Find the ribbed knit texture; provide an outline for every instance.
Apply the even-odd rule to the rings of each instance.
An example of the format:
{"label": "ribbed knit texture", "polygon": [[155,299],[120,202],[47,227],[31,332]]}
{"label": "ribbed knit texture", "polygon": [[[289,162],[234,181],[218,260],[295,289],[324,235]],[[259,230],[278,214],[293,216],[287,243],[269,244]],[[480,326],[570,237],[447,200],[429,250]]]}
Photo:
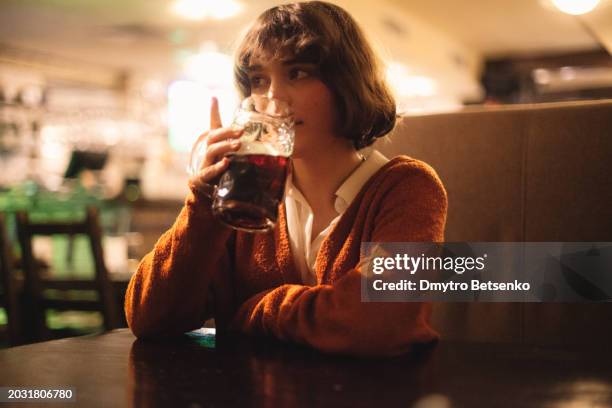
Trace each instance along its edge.
{"label": "ribbed knit texture", "polygon": [[425,303],[361,302],[360,242],[443,242],[448,198],[443,186],[433,169],[423,162],[400,155],[390,161],[368,180],[321,246],[316,263],[317,286],[303,286],[291,255],[284,206],[280,205],[278,223],[274,230],[266,233],[254,234],[233,231],[214,219],[210,209],[210,201],[192,191],[172,228],[161,236],[152,252],[145,256],[130,283],[126,296],[125,310],[129,326],[137,337],[177,334],[198,328],[209,318],[214,317],[219,330],[230,329],[256,335],[266,335],[311,346],[322,351],[358,355],[396,355],[409,351],[414,344],[435,341],[439,335],[428,325],[432,305]]}

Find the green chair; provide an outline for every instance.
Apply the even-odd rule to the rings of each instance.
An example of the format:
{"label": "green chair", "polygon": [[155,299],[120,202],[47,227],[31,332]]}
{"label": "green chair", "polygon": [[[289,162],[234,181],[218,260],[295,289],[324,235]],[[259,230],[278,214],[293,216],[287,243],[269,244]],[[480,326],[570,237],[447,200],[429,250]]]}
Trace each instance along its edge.
{"label": "green chair", "polygon": [[7,325],[0,329],[6,336],[5,337],[9,346],[22,344],[21,317],[19,302],[20,283],[16,278],[14,268],[14,259],[12,255],[12,249],[9,243],[4,214],[0,213],[0,307],[4,308],[7,318]]}
{"label": "green chair", "polygon": [[[30,221],[26,211],[18,211],[16,215],[18,237],[22,252],[22,262],[24,274],[24,289],[28,307],[28,340],[38,341],[56,337],[47,325],[46,312],[50,310],[63,311],[98,311],[102,313],[104,322],[104,329],[111,330],[120,326],[119,310],[112,283],[109,277],[104,261],[101,230],[98,211],[95,207],[87,207],[85,220],[78,222],[46,222],[34,223]],[[93,279],[76,279],[58,278],[45,274],[40,262],[34,258],[32,241],[34,236],[49,236],[64,235],[70,238],[79,234],[85,235],[89,240],[91,252],[94,263],[95,275]],[[69,296],[76,291],[94,292],[97,296],[83,299]],[[55,292],[55,296],[48,296],[49,288]]]}

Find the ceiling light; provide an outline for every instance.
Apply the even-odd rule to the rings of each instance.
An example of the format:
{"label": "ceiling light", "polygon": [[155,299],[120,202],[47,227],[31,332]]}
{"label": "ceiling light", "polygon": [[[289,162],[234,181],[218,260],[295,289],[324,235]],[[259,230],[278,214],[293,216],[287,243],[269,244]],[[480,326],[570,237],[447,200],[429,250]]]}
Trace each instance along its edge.
{"label": "ceiling light", "polygon": [[579,15],[587,13],[593,10],[598,4],[600,0],[552,0],[552,3],[560,10],[565,13],[573,15]]}
{"label": "ceiling light", "polygon": [[235,0],[225,0],[221,1],[215,0],[177,0],[172,7],[172,11],[176,14],[184,18],[192,20],[202,20],[207,18],[222,19],[226,19],[234,16],[241,12],[244,6],[239,2]]}

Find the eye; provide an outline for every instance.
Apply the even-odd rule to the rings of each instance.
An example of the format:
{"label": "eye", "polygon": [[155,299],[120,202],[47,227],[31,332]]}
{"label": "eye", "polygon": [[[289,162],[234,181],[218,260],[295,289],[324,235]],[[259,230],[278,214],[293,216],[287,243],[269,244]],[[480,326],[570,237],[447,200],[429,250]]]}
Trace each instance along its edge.
{"label": "eye", "polygon": [[309,71],[299,68],[293,68],[289,70],[289,79],[293,80],[297,80],[309,77],[311,75]]}
{"label": "eye", "polygon": [[261,76],[253,76],[249,78],[249,83],[252,89],[256,89],[263,86],[264,84],[265,78],[264,78]]}

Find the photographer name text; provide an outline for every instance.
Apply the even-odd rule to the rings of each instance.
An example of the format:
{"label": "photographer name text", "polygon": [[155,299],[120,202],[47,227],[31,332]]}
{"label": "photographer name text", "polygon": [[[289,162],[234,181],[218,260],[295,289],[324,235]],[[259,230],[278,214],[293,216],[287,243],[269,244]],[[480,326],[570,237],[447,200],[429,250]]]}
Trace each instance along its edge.
{"label": "photographer name text", "polygon": [[473,279],[469,282],[432,282],[425,279],[421,279],[417,282],[410,280],[403,279],[395,282],[386,282],[380,279],[372,281],[372,286],[375,291],[434,291],[443,293],[457,291],[529,291],[531,286],[529,282],[522,282],[515,280],[512,282],[504,282],[482,281]]}

